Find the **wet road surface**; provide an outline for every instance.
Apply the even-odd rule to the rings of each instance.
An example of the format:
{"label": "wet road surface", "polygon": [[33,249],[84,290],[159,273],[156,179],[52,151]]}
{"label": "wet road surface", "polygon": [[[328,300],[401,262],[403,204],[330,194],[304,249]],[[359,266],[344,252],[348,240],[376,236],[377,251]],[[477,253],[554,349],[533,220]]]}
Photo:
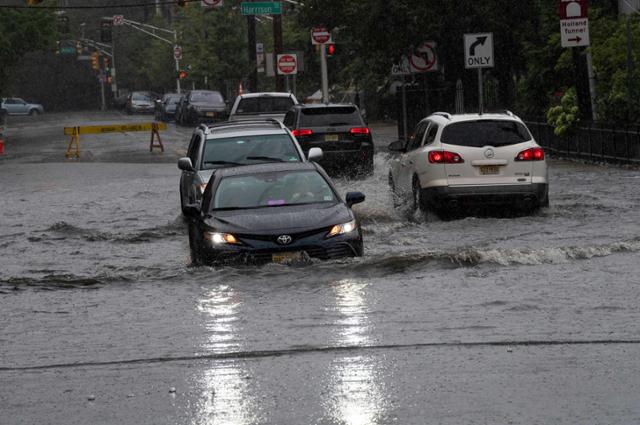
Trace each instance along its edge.
{"label": "wet road surface", "polygon": [[[362,190],[368,198],[356,208],[365,232],[364,258],[290,266],[208,268],[191,266],[185,224],[179,213],[177,157],[185,150],[191,130],[172,126],[164,135],[166,153],[148,153],[148,134],[104,135],[83,138],[82,161],[64,161],[63,122],[84,119],[90,124],[106,118],[79,114],[11,124],[4,157],[0,158],[2,197],[0,209],[0,423],[104,424],[121,423],[154,424],[350,424],[591,423],[628,424],[640,422],[640,322],[638,264],[640,245],[640,174],[637,170],[550,160],[551,207],[531,216],[467,218],[445,222],[392,209],[387,187],[387,153],[377,154],[375,176],[365,180],[336,180],[341,191]],[[372,125],[375,140],[382,146],[393,140],[394,127]],[[110,120],[146,121],[150,118],[109,116]]]}

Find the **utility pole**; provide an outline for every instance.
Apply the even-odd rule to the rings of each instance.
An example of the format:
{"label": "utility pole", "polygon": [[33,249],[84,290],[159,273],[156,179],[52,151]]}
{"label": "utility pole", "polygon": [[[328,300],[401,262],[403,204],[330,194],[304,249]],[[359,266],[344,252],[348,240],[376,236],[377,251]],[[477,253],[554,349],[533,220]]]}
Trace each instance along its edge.
{"label": "utility pole", "polygon": [[256,35],[256,22],[255,15],[247,15],[248,35],[248,54],[249,62],[252,66],[252,70],[250,73],[250,78],[248,91],[258,92],[258,78],[257,65],[256,42],[257,44]]}
{"label": "utility pole", "polygon": [[282,75],[278,75],[277,68],[277,55],[283,53],[283,45],[282,22],[282,15],[273,15],[273,27],[274,49],[274,58],[273,62],[274,66],[274,70],[276,81],[276,91],[281,92],[285,90],[284,83],[284,79]]}
{"label": "utility pole", "polygon": [[320,44],[321,73],[322,93],[322,103],[329,103],[328,84],[328,76],[327,61],[326,48],[326,44]]}

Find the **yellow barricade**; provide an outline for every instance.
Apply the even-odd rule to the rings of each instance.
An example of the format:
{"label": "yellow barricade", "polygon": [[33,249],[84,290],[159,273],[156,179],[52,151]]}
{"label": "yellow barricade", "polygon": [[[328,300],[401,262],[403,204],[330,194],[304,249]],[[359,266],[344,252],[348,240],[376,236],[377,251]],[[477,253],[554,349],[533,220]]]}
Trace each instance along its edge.
{"label": "yellow barricade", "polygon": [[[68,158],[73,157],[80,158],[80,149],[79,140],[81,134],[100,134],[120,132],[151,131],[150,152],[152,152],[154,147],[160,148],[161,152],[164,152],[164,147],[161,140],[159,132],[167,128],[166,123],[162,122],[150,122],[148,123],[138,123],[132,124],[110,125],[84,126],[64,127],[64,134],[71,137],[68,146],[65,156]],[[153,142],[157,137],[157,143]]]}

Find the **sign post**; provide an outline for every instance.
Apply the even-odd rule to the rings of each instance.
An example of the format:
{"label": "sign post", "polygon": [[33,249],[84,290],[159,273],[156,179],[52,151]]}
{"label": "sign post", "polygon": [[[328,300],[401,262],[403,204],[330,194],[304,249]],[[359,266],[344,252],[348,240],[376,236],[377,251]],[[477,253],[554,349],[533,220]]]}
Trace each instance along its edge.
{"label": "sign post", "polygon": [[478,69],[479,109],[479,113],[482,114],[484,109],[483,98],[483,81],[482,68],[494,67],[493,33],[477,33],[475,34],[464,34],[465,68],[470,69],[474,68]]}
{"label": "sign post", "polygon": [[402,85],[401,90],[402,97],[401,101],[402,105],[402,125],[403,133],[402,138],[406,140],[408,128],[407,127],[407,119],[406,84],[406,75],[411,74],[411,71],[409,58],[403,55],[400,60],[399,64],[393,64],[391,72],[392,76],[401,76],[401,81]]}

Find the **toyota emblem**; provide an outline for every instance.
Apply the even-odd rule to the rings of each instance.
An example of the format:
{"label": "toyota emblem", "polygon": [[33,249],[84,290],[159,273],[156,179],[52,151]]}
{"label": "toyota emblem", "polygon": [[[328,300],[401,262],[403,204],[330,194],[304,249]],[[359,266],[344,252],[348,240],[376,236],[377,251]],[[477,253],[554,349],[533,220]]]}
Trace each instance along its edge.
{"label": "toyota emblem", "polygon": [[493,158],[495,154],[496,153],[492,150],[494,149],[489,148],[484,152],[484,156],[489,159]]}
{"label": "toyota emblem", "polygon": [[281,235],[277,238],[277,242],[281,245],[287,245],[291,243],[293,239],[292,238],[290,235]]}

